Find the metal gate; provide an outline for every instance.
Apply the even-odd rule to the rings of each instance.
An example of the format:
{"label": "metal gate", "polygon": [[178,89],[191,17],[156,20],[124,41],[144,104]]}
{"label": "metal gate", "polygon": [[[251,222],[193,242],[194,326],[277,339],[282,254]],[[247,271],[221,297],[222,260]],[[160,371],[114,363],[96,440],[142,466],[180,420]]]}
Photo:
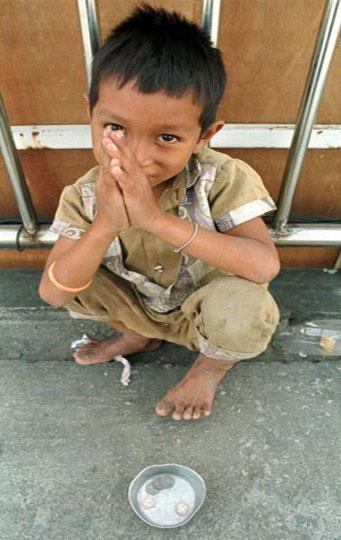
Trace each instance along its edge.
{"label": "metal gate", "polygon": [[[325,6],[307,79],[293,134],[278,201],[278,209],[269,228],[276,246],[341,246],[341,223],[290,223],[290,212],[306,151],[314,133],[314,122],[341,26],[341,0],[327,0]],[[52,246],[58,237],[49,231],[48,225],[40,225],[33,207],[31,198],[14,141],[14,133],[10,126],[3,101],[0,94],[0,146],[8,176],[14,192],[22,222],[20,225],[0,225],[0,248],[14,248],[19,249]],[[92,57],[100,45],[99,32],[95,0],[78,0],[78,8],[88,84],[90,83]],[[202,25],[211,37],[213,44],[217,45],[219,32],[221,0],[203,0]],[[226,125],[219,136],[215,136],[212,141],[212,147],[228,147],[228,138],[229,126]],[[90,148],[89,127],[85,126],[82,135],[84,143],[76,148]],[[40,129],[46,139],[55,137],[55,127]],[[341,139],[339,135],[333,147],[341,147]],[[253,131],[254,125],[248,125],[240,129]],[[240,148],[245,147],[240,139],[235,146]],[[334,126],[335,132],[340,134],[340,126]],[[57,148],[71,148],[65,144]],[[64,126],[65,131],[70,130],[71,126]],[[53,146],[45,142],[44,146]],[[78,131],[80,126],[74,126]]]}

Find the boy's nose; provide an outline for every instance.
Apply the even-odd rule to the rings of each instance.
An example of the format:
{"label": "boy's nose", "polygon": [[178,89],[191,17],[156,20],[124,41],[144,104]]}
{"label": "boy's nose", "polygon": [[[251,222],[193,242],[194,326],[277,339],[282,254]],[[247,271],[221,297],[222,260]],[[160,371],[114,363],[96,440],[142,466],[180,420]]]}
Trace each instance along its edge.
{"label": "boy's nose", "polygon": [[140,140],[131,140],[130,142],[132,150],[136,159],[142,168],[150,165],[151,164],[153,160],[152,160],[150,144],[147,143]]}

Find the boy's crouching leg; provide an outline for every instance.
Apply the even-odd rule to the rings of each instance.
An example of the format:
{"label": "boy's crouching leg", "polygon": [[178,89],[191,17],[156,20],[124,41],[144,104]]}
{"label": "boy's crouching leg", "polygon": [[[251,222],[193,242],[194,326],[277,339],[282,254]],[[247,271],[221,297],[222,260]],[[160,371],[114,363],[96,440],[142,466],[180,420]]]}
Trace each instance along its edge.
{"label": "boy's crouching leg", "polygon": [[261,354],[268,346],[279,322],[279,310],[266,285],[260,285],[236,276],[215,279],[202,289],[202,294],[196,307],[195,324],[200,352],[210,357],[235,363],[241,360],[252,358]]}
{"label": "boy's crouching leg", "polygon": [[[107,269],[100,268],[95,275],[91,287],[82,292],[65,306],[72,318],[81,319],[87,319],[105,323],[121,335],[101,341],[94,339],[76,349],[72,355],[78,364],[89,366],[94,364],[110,362],[118,355],[128,356],[137,352],[150,351],[159,348],[163,342],[159,339],[154,339],[139,333],[138,323],[146,318],[141,308],[129,287],[120,279],[112,274]],[[135,326],[138,331],[133,331]],[[139,325],[143,331],[143,325]]]}
{"label": "boy's crouching leg", "polygon": [[227,372],[238,361],[257,356],[266,349],[278,324],[279,318],[279,311],[266,286],[256,284],[234,276],[233,277],[219,278],[198,290],[188,298],[182,307],[184,313],[193,323],[193,332],[197,339],[197,347],[200,352],[199,356],[183,379],[173,388],[166,395],[157,405],[156,412],[161,416],[171,416],[176,420],[197,419],[210,414],[217,387]]}

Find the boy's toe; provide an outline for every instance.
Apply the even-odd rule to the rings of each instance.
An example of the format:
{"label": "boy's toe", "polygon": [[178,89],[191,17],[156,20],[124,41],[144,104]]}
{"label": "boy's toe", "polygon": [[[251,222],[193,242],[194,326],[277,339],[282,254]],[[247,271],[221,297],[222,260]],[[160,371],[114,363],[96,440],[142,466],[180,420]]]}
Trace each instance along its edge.
{"label": "boy's toe", "polygon": [[202,412],[204,416],[209,416],[211,413],[211,406],[208,404],[206,404],[202,406]]}
{"label": "boy's toe", "polygon": [[82,351],[90,349],[95,345],[96,345],[100,342],[97,340],[91,339],[93,340],[91,340],[84,344],[76,347],[75,350],[76,351]]}
{"label": "boy's toe", "polygon": [[174,404],[171,403],[166,400],[162,400],[157,404],[155,409],[156,413],[160,416],[168,416],[171,414],[174,409]]}
{"label": "boy's toe", "polygon": [[193,419],[199,419],[203,414],[200,408],[201,407],[196,406],[195,408],[194,406],[193,415]]}
{"label": "boy's toe", "polygon": [[189,420],[193,418],[194,411],[194,407],[192,406],[187,406],[185,410],[184,411],[183,417],[185,420]]}
{"label": "boy's toe", "polygon": [[180,405],[177,405],[172,415],[172,418],[175,420],[180,420],[183,418],[184,408],[185,410],[184,406]]}

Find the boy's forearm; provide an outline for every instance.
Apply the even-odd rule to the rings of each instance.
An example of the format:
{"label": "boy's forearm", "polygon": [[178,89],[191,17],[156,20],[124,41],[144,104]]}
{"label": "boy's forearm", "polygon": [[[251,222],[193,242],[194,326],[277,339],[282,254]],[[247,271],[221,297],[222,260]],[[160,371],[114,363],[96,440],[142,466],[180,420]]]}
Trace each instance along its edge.
{"label": "boy's forearm", "polygon": [[[66,287],[75,288],[81,287],[90,281],[100,265],[107,250],[110,244],[118,233],[106,233],[94,223],[89,230],[78,240],[74,244],[68,251],[55,259],[55,264],[53,270],[53,274],[56,280]],[[43,299],[56,307],[61,307],[77,295],[76,293],[68,292],[61,290],[52,283],[48,276],[48,267],[44,272],[40,287],[40,293]]]}
{"label": "boy's forearm", "polygon": [[[258,283],[265,283],[271,281],[279,271],[279,265],[275,250],[273,250],[266,244],[254,239],[228,235],[199,227],[196,237],[185,249],[186,253],[212,266]],[[159,219],[155,221],[148,231],[171,244],[176,248],[184,244],[191,236],[193,232],[193,223],[162,211]]]}

